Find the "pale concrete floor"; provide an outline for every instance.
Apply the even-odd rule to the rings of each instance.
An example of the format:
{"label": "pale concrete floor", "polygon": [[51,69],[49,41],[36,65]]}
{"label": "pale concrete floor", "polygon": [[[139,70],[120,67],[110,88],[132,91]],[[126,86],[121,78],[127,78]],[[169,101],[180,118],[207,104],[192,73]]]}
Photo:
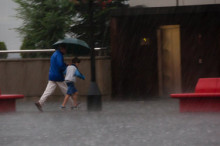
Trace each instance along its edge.
{"label": "pale concrete floor", "polygon": [[173,99],[161,99],[145,101],[127,102],[103,102],[103,110],[100,112],[88,112],[86,109],[86,104],[84,101],[80,110],[76,111],[60,111],[59,108],[60,102],[54,101],[48,101],[44,107],[45,113],[39,113],[35,107],[32,101],[23,101],[21,100],[17,102],[17,113],[12,113],[0,114],[0,146],[216,146],[220,145],[220,113],[179,113],[178,108],[178,101]]}

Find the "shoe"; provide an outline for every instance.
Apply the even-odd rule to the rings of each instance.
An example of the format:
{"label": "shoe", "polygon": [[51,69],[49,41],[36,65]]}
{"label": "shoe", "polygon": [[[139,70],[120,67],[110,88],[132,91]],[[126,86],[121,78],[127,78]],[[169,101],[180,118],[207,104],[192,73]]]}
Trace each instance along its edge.
{"label": "shoe", "polygon": [[78,109],[80,108],[80,103],[75,104],[77,105],[71,107],[71,110]]}
{"label": "shoe", "polygon": [[40,112],[43,112],[41,104],[38,102],[35,103],[35,104],[37,108]]}
{"label": "shoe", "polygon": [[60,109],[64,111],[65,109],[66,111],[66,107],[64,106],[60,106]]}

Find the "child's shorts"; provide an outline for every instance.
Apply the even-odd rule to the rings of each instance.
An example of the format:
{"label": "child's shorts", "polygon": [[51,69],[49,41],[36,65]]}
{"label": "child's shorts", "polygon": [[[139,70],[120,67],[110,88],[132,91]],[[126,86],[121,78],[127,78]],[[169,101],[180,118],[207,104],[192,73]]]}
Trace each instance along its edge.
{"label": "child's shorts", "polygon": [[68,82],[66,83],[68,87],[67,92],[68,95],[71,95],[77,92],[77,89],[75,87],[73,82]]}

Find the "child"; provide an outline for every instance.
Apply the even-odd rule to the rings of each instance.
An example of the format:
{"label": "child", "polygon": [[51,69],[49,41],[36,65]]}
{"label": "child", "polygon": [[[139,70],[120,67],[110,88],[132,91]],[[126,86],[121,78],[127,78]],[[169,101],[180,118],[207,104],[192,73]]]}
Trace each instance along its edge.
{"label": "child", "polygon": [[68,87],[66,96],[65,97],[63,103],[61,107],[61,109],[65,109],[66,102],[67,102],[70,96],[71,96],[74,102],[73,105],[72,109],[77,108],[78,108],[79,103],[77,101],[78,92],[74,85],[76,81],[76,77],[78,77],[84,80],[85,80],[84,74],[83,76],[79,71],[78,68],[80,61],[77,57],[76,57],[72,59],[72,64],[68,66],[66,70],[66,74],[65,81]]}

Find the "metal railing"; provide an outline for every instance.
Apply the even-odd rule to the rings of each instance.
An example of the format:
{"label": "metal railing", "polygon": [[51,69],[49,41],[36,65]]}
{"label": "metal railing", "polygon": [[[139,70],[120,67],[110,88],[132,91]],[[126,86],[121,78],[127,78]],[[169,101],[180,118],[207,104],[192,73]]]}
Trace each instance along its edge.
{"label": "metal railing", "polygon": [[38,49],[34,50],[0,50],[0,53],[30,53],[37,52],[35,53],[40,52],[53,52],[56,50],[54,49]]}

